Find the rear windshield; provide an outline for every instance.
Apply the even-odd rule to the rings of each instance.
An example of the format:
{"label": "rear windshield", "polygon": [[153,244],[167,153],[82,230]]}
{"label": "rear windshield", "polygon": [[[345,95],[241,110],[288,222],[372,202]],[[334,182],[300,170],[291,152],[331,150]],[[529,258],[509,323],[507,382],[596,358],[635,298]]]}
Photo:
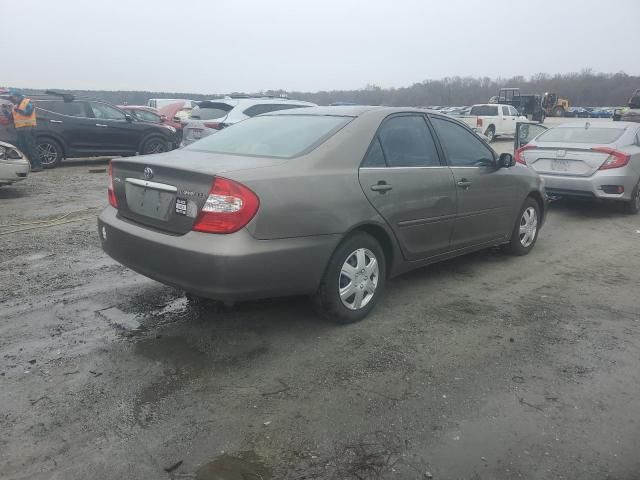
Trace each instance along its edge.
{"label": "rear windshield", "polygon": [[250,118],[191,144],[186,149],[218,153],[263,156],[286,158],[293,157],[320,144],[351,120],[350,118],[334,116],[275,115],[277,116],[261,116]]}
{"label": "rear windshield", "polygon": [[475,116],[498,116],[498,106],[475,106],[471,108],[470,115]]}
{"label": "rear windshield", "polygon": [[233,106],[224,103],[206,102],[201,102],[198,106],[193,109],[191,113],[191,118],[196,119],[205,120],[209,120],[221,118],[225,117],[229,111],[233,109]]}
{"label": "rear windshield", "polygon": [[614,142],[624,133],[624,129],[612,128],[595,128],[573,127],[557,127],[548,130],[536,138],[536,143],[554,142],[577,143],[606,144]]}

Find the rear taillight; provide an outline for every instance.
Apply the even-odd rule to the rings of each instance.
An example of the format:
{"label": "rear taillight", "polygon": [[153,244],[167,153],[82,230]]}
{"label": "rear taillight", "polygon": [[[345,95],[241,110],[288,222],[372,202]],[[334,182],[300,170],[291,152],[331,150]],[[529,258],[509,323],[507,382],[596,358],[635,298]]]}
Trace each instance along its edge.
{"label": "rear taillight", "polygon": [[246,226],[255,215],[259,207],[259,199],[255,193],[240,183],[224,178],[219,177],[214,180],[212,188],[204,205],[192,229],[201,232],[226,234],[235,232]]}
{"label": "rear taillight", "polygon": [[597,147],[590,149],[593,151],[608,154],[609,156],[598,169],[602,170],[608,169],[619,168],[625,166],[629,163],[630,159],[630,155],[608,147]]}
{"label": "rear taillight", "polygon": [[483,119],[478,117],[476,120],[476,127],[477,127],[481,128],[483,125]]}
{"label": "rear taillight", "polygon": [[523,156],[523,152],[527,150],[531,150],[537,148],[534,146],[530,145],[526,145],[522,147],[521,147],[515,151],[515,153],[514,157],[516,162],[521,164],[526,165],[526,162]]}
{"label": "rear taillight", "polygon": [[219,130],[223,128],[224,124],[217,122],[204,122],[204,126],[208,128],[213,129]]}
{"label": "rear taillight", "polygon": [[111,161],[108,166],[108,200],[110,205],[115,208],[119,208],[118,207],[117,199],[115,195],[113,181],[113,167]]}

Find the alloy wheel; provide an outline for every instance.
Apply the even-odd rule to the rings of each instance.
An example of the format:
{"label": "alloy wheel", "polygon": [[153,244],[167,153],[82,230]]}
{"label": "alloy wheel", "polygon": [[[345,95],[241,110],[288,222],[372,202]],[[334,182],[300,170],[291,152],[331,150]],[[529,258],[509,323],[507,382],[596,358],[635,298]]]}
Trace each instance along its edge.
{"label": "alloy wheel", "polygon": [[149,154],[162,153],[166,151],[166,147],[163,141],[157,140],[159,141],[155,141],[151,142],[145,146],[145,154]]}
{"label": "alloy wheel", "polygon": [[538,225],[537,213],[534,207],[529,206],[529,207],[525,209],[520,220],[519,233],[519,237],[521,245],[526,248],[532,244],[536,236]]}
{"label": "alloy wheel", "polygon": [[341,269],[338,280],[339,294],[343,305],[350,310],[358,310],[365,307],[374,297],[378,285],[379,275],[379,267],[378,262],[373,252],[365,248],[359,248],[348,255]]}
{"label": "alloy wheel", "polygon": [[58,159],[58,152],[56,146],[50,143],[41,143],[37,145],[37,154],[39,155],[42,166],[55,164]]}

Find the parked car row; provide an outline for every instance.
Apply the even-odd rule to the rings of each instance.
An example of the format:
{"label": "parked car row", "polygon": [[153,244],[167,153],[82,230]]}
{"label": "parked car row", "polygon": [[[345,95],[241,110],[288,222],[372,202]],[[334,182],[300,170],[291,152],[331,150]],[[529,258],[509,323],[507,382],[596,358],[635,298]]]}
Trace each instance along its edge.
{"label": "parked car row", "polygon": [[565,117],[582,118],[612,118],[614,114],[614,108],[606,107],[569,107],[565,110],[564,115]]}

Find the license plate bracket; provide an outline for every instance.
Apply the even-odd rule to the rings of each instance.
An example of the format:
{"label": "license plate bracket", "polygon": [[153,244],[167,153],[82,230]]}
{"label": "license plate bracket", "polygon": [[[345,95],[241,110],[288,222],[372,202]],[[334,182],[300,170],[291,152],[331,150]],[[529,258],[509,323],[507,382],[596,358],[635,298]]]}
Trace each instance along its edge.
{"label": "license plate bracket", "polygon": [[559,159],[553,159],[551,162],[551,169],[554,171],[562,172],[566,172],[570,170],[570,164],[569,160]]}

